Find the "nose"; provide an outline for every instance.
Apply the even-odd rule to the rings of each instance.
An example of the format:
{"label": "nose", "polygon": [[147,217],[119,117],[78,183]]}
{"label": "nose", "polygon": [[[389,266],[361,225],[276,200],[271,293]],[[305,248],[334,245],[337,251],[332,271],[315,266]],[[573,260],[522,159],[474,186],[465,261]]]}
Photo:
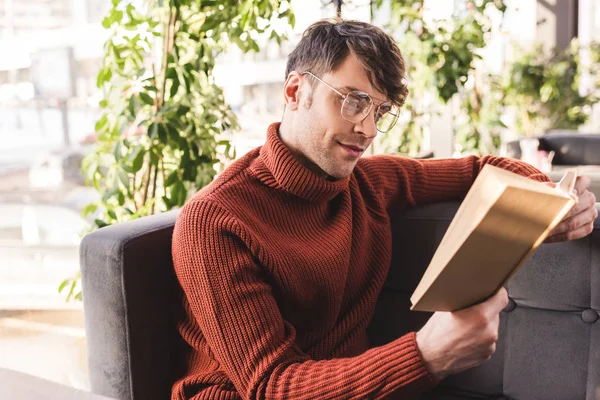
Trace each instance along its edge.
{"label": "nose", "polygon": [[374,114],[375,112],[375,108],[373,106],[368,114],[361,122],[355,123],[354,128],[354,132],[364,136],[368,139],[374,139],[377,135],[378,131],[377,130]]}

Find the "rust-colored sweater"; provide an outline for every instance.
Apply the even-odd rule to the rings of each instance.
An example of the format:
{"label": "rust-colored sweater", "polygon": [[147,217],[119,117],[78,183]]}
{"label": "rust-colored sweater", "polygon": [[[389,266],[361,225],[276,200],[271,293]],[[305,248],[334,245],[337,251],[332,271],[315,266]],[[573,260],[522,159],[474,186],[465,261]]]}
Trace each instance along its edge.
{"label": "rust-colored sweater", "polygon": [[413,332],[383,346],[371,349],[365,332],[389,268],[391,254],[390,211],[434,201],[463,198],[484,164],[492,164],[541,181],[547,177],[528,165],[512,160],[493,157],[419,161],[395,156],[374,156],[360,159],[350,178],[336,181],[321,179],[302,165],[277,137],[278,123],[269,126],[266,144],[243,156],[185,205],[176,223],[173,239],[173,260],[177,276],[185,294],[184,303],[187,315],[179,324],[180,333],[190,347],[187,374],[173,385],[172,399],[358,399],[387,397],[394,393],[403,399],[418,394],[437,384],[421,359]]}

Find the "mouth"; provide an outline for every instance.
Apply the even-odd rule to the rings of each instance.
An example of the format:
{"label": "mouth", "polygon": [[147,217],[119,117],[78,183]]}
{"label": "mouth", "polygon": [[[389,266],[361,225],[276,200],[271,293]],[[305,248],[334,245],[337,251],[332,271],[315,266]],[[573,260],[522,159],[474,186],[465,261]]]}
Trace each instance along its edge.
{"label": "mouth", "polygon": [[355,157],[360,157],[365,150],[364,148],[358,146],[350,145],[339,143],[341,147],[345,150],[351,155]]}

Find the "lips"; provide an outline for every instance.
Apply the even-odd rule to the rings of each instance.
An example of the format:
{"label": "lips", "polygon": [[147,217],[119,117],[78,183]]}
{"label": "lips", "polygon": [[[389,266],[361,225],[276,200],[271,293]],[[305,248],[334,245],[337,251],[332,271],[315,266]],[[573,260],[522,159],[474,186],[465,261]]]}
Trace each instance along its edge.
{"label": "lips", "polygon": [[339,143],[341,147],[345,150],[351,155],[355,157],[360,157],[360,155],[366,150],[363,148],[358,146],[350,145]]}

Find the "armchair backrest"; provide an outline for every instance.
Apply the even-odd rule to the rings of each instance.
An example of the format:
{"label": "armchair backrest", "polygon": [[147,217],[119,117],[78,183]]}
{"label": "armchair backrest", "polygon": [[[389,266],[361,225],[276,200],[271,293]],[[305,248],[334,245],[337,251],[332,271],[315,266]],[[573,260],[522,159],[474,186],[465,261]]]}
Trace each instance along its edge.
{"label": "armchair backrest", "polygon": [[80,245],[80,256],[90,384],[93,392],[121,400],[149,400],[170,398],[171,385],[184,365],[179,337],[174,324],[174,312],[178,311],[176,300],[178,287],[173,269],[171,255],[171,239],[177,212],[170,212],[103,228],[86,236]]}

